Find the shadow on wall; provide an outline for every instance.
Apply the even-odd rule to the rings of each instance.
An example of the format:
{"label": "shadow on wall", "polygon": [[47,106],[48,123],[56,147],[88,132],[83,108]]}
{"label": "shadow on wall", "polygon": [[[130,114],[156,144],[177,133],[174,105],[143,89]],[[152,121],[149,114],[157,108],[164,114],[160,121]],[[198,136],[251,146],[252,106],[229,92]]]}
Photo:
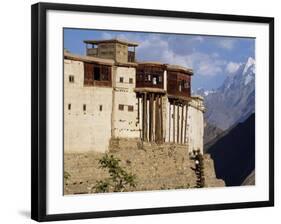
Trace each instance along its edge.
{"label": "shadow on wall", "polygon": [[255,114],[252,114],[247,120],[228,130],[212,145],[206,150],[211,156],[214,161],[217,178],[220,178],[224,180],[227,186],[240,186],[247,177],[255,168]]}

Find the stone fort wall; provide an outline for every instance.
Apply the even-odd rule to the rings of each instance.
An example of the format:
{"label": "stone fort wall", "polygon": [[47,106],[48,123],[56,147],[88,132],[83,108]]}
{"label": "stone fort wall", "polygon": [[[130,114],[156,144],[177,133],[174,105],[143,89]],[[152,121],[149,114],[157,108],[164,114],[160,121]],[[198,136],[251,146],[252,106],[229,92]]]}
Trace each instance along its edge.
{"label": "stone fort wall", "polygon": [[[127,189],[130,191],[137,191],[171,189],[181,189],[194,188],[196,185],[196,176],[194,170],[191,169],[195,167],[194,161],[189,158],[187,146],[183,146],[168,144],[159,145],[146,143],[142,145],[142,143],[137,144],[137,140],[123,139],[122,145],[127,146],[120,149],[108,153],[111,154],[115,157],[121,159],[121,166],[125,168],[128,171],[136,175],[136,188]],[[88,152],[90,153],[66,153],[64,163],[65,170],[70,174],[70,178],[64,186],[65,194],[76,194],[91,193],[90,189],[95,185],[97,180],[103,180],[109,177],[107,171],[98,168],[98,159],[105,155],[102,153]],[[225,186],[224,181],[216,178],[213,162],[208,154],[204,155],[205,187],[221,187]]]}

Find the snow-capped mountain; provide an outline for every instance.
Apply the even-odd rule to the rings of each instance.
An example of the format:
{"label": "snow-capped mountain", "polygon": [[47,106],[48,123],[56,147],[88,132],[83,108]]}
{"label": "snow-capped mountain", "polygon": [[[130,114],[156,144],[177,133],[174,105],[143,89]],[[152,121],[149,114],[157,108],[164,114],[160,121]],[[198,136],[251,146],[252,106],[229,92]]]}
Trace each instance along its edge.
{"label": "snow-capped mountain", "polygon": [[250,57],[245,63],[241,64],[235,73],[228,75],[222,86],[215,90],[207,91],[203,89],[197,89],[196,94],[203,96],[205,101],[205,105],[207,110],[205,114],[205,118],[206,122],[215,126],[223,130],[225,130],[237,123],[243,121],[249,117],[255,110],[255,60]]}

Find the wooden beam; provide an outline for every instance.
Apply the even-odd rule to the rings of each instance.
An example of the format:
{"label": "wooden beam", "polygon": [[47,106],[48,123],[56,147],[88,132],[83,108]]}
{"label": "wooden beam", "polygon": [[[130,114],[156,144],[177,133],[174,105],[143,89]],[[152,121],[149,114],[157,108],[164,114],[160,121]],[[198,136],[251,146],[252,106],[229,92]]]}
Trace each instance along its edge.
{"label": "wooden beam", "polygon": [[137,113],[137,122],[140,123],[140,98],[138,97],[137,96],[138,104],[137,110],[138,108]]}
{"label": "wooden beam", "polygon": [[176,115],[175,110],[175,99],[173,102],[173,143],[175,143],[175,119]]}
{"label": "wooden beam", "polygon": [[147,141],[147,93],[144,93],[143,109],[143,125],[144,123],[143,128],[143,136],[144,134],[143,139],[145,141]]}
{"label": "wooden beam", "polygon": [[159,97],[160,96],[156,95],[155,108],[155,140],[158,144],[159,140],[159,127],[160,129],[159,122]]}
{"label": "wooden beam", "polygon": [[144,94],[141,94],[142,100],[142,141],[144,141]]}
{"label": "wooden beam", "polygon": [[160,123],[159,121],[160,125],[160,142],[163,143],[163,115],[162,100],[162,96],[161,95],[159,100],[160,102],[159,108],[160,107],[159,113],[160,111],[160,117],[159,115],[160,119],[159,117]]}
{"label": "wooden beam", "polygon": [[188,122],[187,124],[188,120],[188,104],[186,104],[185,107],[185,120],[184,135],[184,143],[187,143],[187,139],[186,141],[187,135],[186,136],[187,131],[187,126]]}
{"label": "wooden beam", "polygon": [[150,94],[149,105],[149,141],[153,141],[153,133],[154,119],[153,121],[154,109],[153,111],[154,107],[154,93],[152,93]]}
{"label": "wooden beam", "polygon": [[179,143],[179,129],[180,131],[179,126],[179,118],[180,120],[179,111],[179,105],[177,105],[177,143]]}
{"label": "wooden beam", "polygon": [[180,142],[182,145],[183,141],[183,130],[184,122],[183,124],[184,114],[184,105],[182,105],[181,109],[182,107],[182,109],[181,113],[182,111],[181,116],[181,127]]}
{"label": "wooden beam", "polygon": [[171,105],[169,101],[168,100],[169,108],[169,117],[168,115],[169,122],[169,126],[168,130],[169,134],[168,132],[169,138],[169,142],[171,142],[171,137],[170,139],[171,135],[170,137],[171,133]]}

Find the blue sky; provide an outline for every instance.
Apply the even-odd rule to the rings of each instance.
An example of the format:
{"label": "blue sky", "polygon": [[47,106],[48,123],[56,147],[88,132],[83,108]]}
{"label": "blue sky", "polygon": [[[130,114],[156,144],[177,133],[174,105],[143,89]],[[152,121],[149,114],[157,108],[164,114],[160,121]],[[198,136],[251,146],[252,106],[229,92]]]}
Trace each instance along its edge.
{"label": "blue sky", "polygon": [[246,62],[249,57],[255,58],[255,39],[251,38],[228,37],[180,34],[149,33],[139,32],[123,32],[100,30],[72,29],[64,29],[64,47],[73,53],[78,54],[85,55],[85,46],[82,40],[97,39],[106,39],[119,38],[140,43],[136,49],[137,61],[159,61],[165,63],[176,64],[194,69],[194,75],[192,78],[192,89],[195,90],[199,88],[203,88],[207,90],[215,89],[220,86],[227,76],[235,72],[241,64]]}

